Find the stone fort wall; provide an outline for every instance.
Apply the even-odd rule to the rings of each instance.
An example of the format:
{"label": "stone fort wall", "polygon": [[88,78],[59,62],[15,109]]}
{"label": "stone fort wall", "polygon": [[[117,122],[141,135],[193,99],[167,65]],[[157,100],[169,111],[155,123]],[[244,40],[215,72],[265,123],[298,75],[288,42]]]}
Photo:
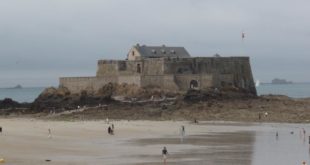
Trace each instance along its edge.
{"label": "stone fort wall", "polygon": [[140,87],[141,78],[138,76],[106,76],[104,77],[64,77],[60,78],[59,83],[60,81],[59,86],[68,88],[71,93],[80,93],[81,91],[94,92],[98,91],[101,88],[105,85],[109,83],[117,83],[121,84],[123,83],[132,84],[136,84]]}
{"label": "stone fort wall", "polygon": [[151,86],[156,86],[167,90],[176,91],[185,91],[191,88],[203,89],[204,88],[215,87],[219,88],[227,86],[233,86],[246,89],[256,95],[256,91],[251,69],[249,57],[196,57],[194,58],[151,58],[133,61],[123,60],[98,60],[98,67],[96,77],[84,77],[60,78],[60,85],[68,88],[73,93],[78,93],[83,90],[90,91],[95,91],[99,89],[104,85],[111,82],[114,83],[120,83],[135,84],[142,87]]}

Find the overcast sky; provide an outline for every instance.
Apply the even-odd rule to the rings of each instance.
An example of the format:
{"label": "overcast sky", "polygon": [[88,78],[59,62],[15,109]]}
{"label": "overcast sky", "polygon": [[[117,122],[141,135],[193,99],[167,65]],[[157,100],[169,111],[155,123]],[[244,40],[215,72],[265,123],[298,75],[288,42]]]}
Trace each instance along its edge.
{"label": "overcast sky", "polygon": [[[254,78],[263,81],[270,81],[274,78],[284,78],[298,82],[310,82],[310,0],[258,0],[254,1],[244,0],[223,0],[219,1],[203,0],[0,0],[0,87],[6,87],[18,84],[25,86],[58,86],[58,76],[94,76],[96,72],[96,64],[98,59],[125,59],[127,51],[136,43],[151,45],[184,46],[192,56],[212,56],[217,53],[223,56],[250,56]],[[242,43],[241,36],[243,30],[245,34],[245,39]]]}

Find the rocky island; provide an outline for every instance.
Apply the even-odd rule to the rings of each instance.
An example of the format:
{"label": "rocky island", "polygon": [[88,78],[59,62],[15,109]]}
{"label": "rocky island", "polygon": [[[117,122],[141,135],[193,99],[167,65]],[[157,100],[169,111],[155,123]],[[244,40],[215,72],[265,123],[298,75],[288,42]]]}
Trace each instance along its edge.
{"label": "rocky island", "polygon": [[[294,99],[284,96],[257,96],[250,65],[249,57],[191,57],[184,47],[151,46],[141,46],[137,44],[130,49],[126,60],[99,60],[96,77],[66,77],[60,78],[59,88],[50,87],[44,90],[33,103],[21,104],[10,99],[0,100],[0,115],[7,117],[19,115],[51,119],[69,120],[102,119],[106,118],[132,120],[146,119],[151,120],[212,120],[235,121],[256,121],[279,122],[310,122],[310,99]],[[272,83],[289,83],[285,80],[276,79]],[[262,114],[269,114],[268,116],[262,117]]]}
{"label": "rocky island", "polygon": [[293,82],[291,81],[287,81],[286,79],[282,79],[277,78],[273,79],[271,83],[274,84],[293,84]]}

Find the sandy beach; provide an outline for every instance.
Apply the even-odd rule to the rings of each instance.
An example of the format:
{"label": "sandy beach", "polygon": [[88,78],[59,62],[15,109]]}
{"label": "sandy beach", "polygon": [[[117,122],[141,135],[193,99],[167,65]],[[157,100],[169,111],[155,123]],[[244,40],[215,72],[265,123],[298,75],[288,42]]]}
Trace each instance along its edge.
{"label": "sandy beach", "polygon": [[[191,149],[199,148],[200,145],[182,144],[180,140],[179,130],[181,125],[184,125],[186,129],[186,135],[198,135],[204,132],[212,132],[216,130],[211,127],[193,125],[188,122],[180,122],[166,121],[162,122],[148,121],[109,121],[115,125],[115,135],[109,135],[107,132],[108,124],[104,121],[71,122],[53,121],[44,121],[32,119],[1,119],[0,121],[3,131],[0,137],[0,156],[4,158],[7,164],[100,164],[134,164],[152,162],[161,162],[161,154],[162,144],[147,145],[155,142],[143,140],[139,139],[162,138],[168,137],[175,144],[168,144],[172,142],[165,142],[171,157],[169,161],[173,162],[178,161],[189,161],[181,158],[173,158],[173,153]],[[52,138],[48,138],[48,129],[51,128]],[[44,160],[51,160],[49,163]]]}
{"label": "sandy beach", "polygon": [[[257,150],[255,146],[258,137],[256,132],[275,132],[275,126],[266,126],[253,123],[241,123],[213,122],[195,124],[187,121],[109,121],[109,125],[104,121],[76,121],[72,122],[64,121],[46,121],[34,119],[26,119],[15,118],[11,119],[0,119],[0,124],[4,131],[0,135],[0,158],[4,158],[7,164],[19,165],[24,164],[40,165],[45,164],[86,165],[94,165],[98,164],[113,165],[153,165],[162,164],[161,150],[165,145],[168,150],[168,164],[233,164],[246,165],[255,164],[253,155]],[[108,126],[113,123],[115,127],[115,135],[108,135],[107,130]],[[182,141],[180,135],[180,126],[185,125],[186,135]],[[265,133],[267,138],[275,142],[273,134],[272,137]],[[48,129],[51,129],[51,138],[48,137]],[[261,157],[258,162],[265,161]],[[290,126],[287,128],[295,128],[295,126]],[[295,162],[300,162],[297,158]],[[281,129],[279,131],[281,135]]]}

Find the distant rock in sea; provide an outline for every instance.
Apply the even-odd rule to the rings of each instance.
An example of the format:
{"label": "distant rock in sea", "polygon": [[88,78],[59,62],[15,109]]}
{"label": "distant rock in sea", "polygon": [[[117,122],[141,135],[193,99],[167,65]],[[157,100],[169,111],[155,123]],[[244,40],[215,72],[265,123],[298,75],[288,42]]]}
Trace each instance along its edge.
{"label": "distant rock in sea", "polygon": [[14,87],[11,89],[19,89],[24,88],[19,84]]}
{"label": "distant rock in sea", "polygon": [[284,79],[280,79],[276,78],[272,80],[272,84],[293,84],[293,82],[292,81],[288,81]]}

